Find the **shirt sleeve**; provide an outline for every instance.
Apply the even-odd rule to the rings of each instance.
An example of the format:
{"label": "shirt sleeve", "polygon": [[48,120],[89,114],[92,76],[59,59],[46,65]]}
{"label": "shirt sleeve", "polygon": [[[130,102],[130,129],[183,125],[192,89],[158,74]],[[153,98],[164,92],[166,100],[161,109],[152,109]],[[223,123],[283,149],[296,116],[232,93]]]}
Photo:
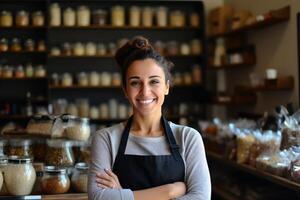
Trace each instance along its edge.
{"label": "shirt sleeve", "polygon": [[185,161],[186,169],[185,184],[186,182],[187,191],[186,195],[176,199],[179,200],[191,200],[189,199],[198,200],[211,200],[211,183],[209,170],[206,158],[205,150],[202,138],[199,132],[194,129],[190,129],[184,140],[185,152],[183,158]]}
{"label": "shirt sleeve", "polygon": [[134,200],[133,192],[128,189],[103,189],[97,186],[96,181],[96,172],[102,172],[106,169],[112,169],[113,158],[112,153],[112,149],[108,134],[104,131],[98,131],[94,136],[92,140],[91,153],[91,160],[88,181],[88,199],[91,200]]}

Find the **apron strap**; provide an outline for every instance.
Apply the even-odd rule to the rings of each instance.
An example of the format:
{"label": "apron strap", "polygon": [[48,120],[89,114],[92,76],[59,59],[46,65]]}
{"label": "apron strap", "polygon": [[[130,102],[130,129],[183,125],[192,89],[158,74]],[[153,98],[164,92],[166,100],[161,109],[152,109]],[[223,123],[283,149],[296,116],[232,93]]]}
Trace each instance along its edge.
{"label": "apron strap", "polygon": [[133,116],[131,116],[128,120],[127,122],[124,130],[121,137],[120,145],[119,145],[117,157],[120,155],[123,155],[125,152],[127,142],[129,135],[130,130],[133,118]]}

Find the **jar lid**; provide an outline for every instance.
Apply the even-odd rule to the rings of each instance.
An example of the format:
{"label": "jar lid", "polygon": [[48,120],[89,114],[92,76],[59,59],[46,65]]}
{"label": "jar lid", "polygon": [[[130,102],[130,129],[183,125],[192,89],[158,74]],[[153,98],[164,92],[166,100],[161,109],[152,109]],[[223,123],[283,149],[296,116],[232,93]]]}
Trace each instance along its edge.
{"label": "jar lid", "polygon": [[75,167],[76,169],[81,170],[88,170],[89,169],[89,165],[87,163],[83,162],[80,162],[76,164]]}
{"label": "jar lid", "polygon": [[59,173],[64,173],[64,175],[67,171],[67,169],[62,167],[52,166],[45,166],[44,168],[44,172],[56,174]]}
{"label": "jar lid", "polygon": [[0,165],[4,165],[8,163],[8,161],[7,156],[3,155],[1,155],[0,158]]}
{"label": "jar lid", "polygon": [[4,11],[1,11],[1,15],[8,15],[9,14],[10,15],[12,13],[6,10],[2,10]]}
{"label": "jar lid", "polygon": [[21,156],[17,156],[13,155],[14,156],[9,156],[8,159],[8,163],[17,164],[21,164],[32,163],[32,159],[33,161],[32,157]]}
{"label": "jar lid", "polygon": [[47,141],[47,145],[51,147],[61,148],[64,147],[71,147],[73,143],[71,142],[73,141],[69,141],[61,139],[48,139]]}
{"label": "jar lid", "polygon": [[18,15],[29,15],[27,14],[29,13],[24,10],[20,10],[22,11],[18,11],[17,14]]}
{"label": "jar lid", "polygon": [[32,140],[28,139],[14,138],[9,140],[9,145],[14,146],[25,146],[30,145],[32,144]]}
{"label": "jar lid", "polygon": [[107,11],[102,9],[96,9],[98,10],[94,10],[93,13],[96,14],[107,14]]}
{"label": "jar lid", "polygon": [[43,15],[43,12],[39,10],[38,10],[34,12],[33,13],[32,15],[34,16],[39,15],[37,16]]}

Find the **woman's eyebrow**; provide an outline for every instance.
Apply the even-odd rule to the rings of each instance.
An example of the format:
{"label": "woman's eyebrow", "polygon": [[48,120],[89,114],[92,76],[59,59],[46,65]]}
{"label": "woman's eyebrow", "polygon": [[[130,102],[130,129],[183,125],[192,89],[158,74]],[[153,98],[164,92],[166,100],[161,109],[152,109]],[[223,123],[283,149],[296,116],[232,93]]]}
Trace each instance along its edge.
{"label": "woman's eyebrow", "polygon": [[161,78],[161,76],[157,75],[153,75],[153,76],[148,77],[150,78]]}
{"label": "woman's eyebrow", "polygon": [[137,76],[133,76],[128,78],[130,79],[128,80],[135,79],[139,79],[139,77]]}

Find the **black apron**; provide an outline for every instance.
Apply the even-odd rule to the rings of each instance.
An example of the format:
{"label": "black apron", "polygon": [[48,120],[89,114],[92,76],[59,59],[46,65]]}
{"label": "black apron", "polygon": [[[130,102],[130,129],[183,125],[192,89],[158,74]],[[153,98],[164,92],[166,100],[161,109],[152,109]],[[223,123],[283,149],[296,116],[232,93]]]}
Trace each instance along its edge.
{"label": "black apron", "polygon": [[183,160],[179,152],[179,146],[177,145],[171,129],[166,119],[162,117],[161,119],[169,147],[170,145],[171,155],[163,155],[159,156],[149,155],[145,156],[141,155],[125,155],[125,151],[130,129],[132,122],[132,117],[130,117],[123,132],[120,144],[113,168],[113,172],[117,175],[120,183],[123,188],[128,189],[135,190],[139,190],[153,187],[171,183],[180,181],[183,182],[185,174],[185,168]]}

